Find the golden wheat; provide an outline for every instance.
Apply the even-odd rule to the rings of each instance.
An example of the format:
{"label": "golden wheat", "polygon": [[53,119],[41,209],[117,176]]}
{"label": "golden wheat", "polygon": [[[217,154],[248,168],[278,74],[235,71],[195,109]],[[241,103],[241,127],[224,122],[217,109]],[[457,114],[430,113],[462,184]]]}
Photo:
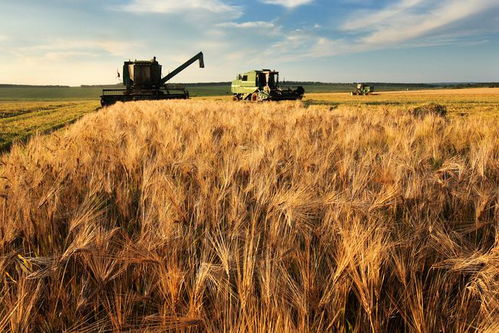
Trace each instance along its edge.
{"label": "golden wheat", "polygon": [[253,332],[495,332],[499,327],[499,260],[498,239],[499,124],[480,117],[446,119],[431,115],[417,119],[401,107],[373,106],[305,107],[300,102],[253,104],[212,101],[169,101],[119,104],[83,118],[67,129],[46,137],[35,137],[27,145],[17,145],[0,160],[0,331],[86,332],[105,331]]}

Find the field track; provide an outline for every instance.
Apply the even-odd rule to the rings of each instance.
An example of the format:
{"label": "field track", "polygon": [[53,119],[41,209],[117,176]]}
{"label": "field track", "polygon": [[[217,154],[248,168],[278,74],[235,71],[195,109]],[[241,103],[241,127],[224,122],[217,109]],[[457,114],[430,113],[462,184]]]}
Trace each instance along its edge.
{"label": "field track", "polygon": [[21,102],[17,101],[13,102],[8,102],[2,101],[0,104],[0,151],[7,149],[15,141],[24,140],[36,133],[44,133],[59,128],[68,124],[88,113],[96,110],[99,105],[97,101],[68,101],[55,102],[37,101]]}
{"label": "field track", "polygon": [[367,105],[378,106],[397,107],[402,110],[428,103],[436,103],[446,106],[449,112],[449,116],[465,116],[477,115],[495,118],[499,118],[499,88],[474,88],[470,89],[444,89],[409,91],[383,92],[375,92],[375,94],[367,96],[352,96],[347,93],[313,93],[305,94],[304,102],[311,104],[327,104],[336,106],[341,105]]}
{"label": "field track", "polygon": [[394,94],[399,95],[397,94],[420,95],[427,95],[431,96],[436,95],[479,95],[477,96],[484,95],[495,95],[499,96],[499,88],[467,88],[463,89],[440,89],[418,90],[398,91],[394,91],[378,92],[382,95],[389,94]]}
{"label": "field track", "polygon": [[[438,89],[416,90],[385,91],[375,92],[374,95],[395,95],[399,97],[409,95],[416,95],[439,96],[445,96],[450,95],[454,96],[467,95],[474,95],[478,96],[487,95],[495,95],[499,97],[499,88],[466,88],[464,89]],[[340,93],[316,93],[317,96],[322,94],[327,95],[351,95],[348,93]]]}

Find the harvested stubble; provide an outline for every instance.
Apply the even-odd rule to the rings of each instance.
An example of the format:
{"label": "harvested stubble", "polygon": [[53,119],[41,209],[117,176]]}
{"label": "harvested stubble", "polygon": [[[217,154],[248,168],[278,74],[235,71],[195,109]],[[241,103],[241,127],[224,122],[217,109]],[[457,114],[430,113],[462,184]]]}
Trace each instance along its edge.
{"label": "harvested stubble", "polygon": [[174,102],[122,103],[83,118],[66,130],[47,137],[35,137],[27,146],[16,146],[2,158],[0,186],[0,331],[88,332],[107,331],[268,332],[497,332],[499,303],[498,234],[499,124],[476,117],[448,120],[432,115],[415,119],[408,111],[381,107],[302,107],[300,103],[256,104],[206,101]]}

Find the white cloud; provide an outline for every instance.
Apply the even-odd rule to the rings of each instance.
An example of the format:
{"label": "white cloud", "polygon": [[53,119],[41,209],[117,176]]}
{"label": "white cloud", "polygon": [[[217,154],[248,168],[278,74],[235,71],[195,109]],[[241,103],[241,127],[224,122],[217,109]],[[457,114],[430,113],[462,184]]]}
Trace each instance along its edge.
{"label": "white cloud", "polygon": [[377,11],[359,12],[355,13],[352,18],[351,16],[348,20],[342,27],[345,30],[355,30],[370,29],[371,26],[379,24],[385,22],[385,21],[402,14],[407,11],[423,3],[428,0],[400,0],[400,2],[392,5],[382,10]]}
{"label": "white cloud", "polygon": [[[352,53],[356,53],[392,47],[400,48],[458,44],[462,45],[469,45],[471,37],[483,33],[483,24],[476,21],[465,20],[495,7],[499,8],[499,3],[494,0],[476,0],[472,3],[465,0],[444,0],[437,4],[430,0],[401,0],[397,4],[376,12],[364,13],[358,12],[342,26],[342,30],[355,33],[357,38],[350,36],[336,39],[329,36],[322,36],[313,30],[302,30],[298,29],[287,33],[285,38],[273,44],[268,54],[281,54],[280,59],[287,61],[303,60]],[[446,26],[453,24],[451,31],[445,29]],[[475,28],[469,27],[471,21]],[[466,28],[461,27],[467,21]]]}
{"label": "white cloud", "polygon": [[44,85],[48,84],[59,85],[67,85],[78,86],[82,84],[103,84],[118,83],[116,76],[116,64],[111,61],[104,61],[95,57],[88,58],[84,61],[70,57],[66,57],[57,55],[53,58],[32,59],[28,61],[24,58],[18,58],[6,64],[0,64],[0,70],[2,73],[2,82],[16,84],[33,84]]}
{"label": "white cloud", "polygon": [[[308,32],[297,29],[297,30],[286,33],[286,36],[272,45],[268,50],[266,50],[264,55],[269,58],[276,54],[280,54],[279,59],[283,61],[296,61],[324,56],[327,52],[329,56],[334,48],[334,42],[325,38],[320,37]],[[337,54],[335,49],[333,54]],[[323,44],[327,44],[326,48]]]}
{"label": "white cloud", "polygon": [[283,6],[287,8],[294,8],[303,5],[309,4],[313,2],[315,0],[261,0],[263,3],[275,5],[279,5]]}
{"label": "white cloud", "polygon": [[129,52],[137,49],[141,44],[137,42],[127,42],[112,40],[67,40],[59,39],[61,40],[56,40],[49,43],[36,45],[19,50],[22,51],[46,51],[47,54],[54,53],[54,54],[75,52],[78,50],[86,51],[91,50],[100,50],[115,56],[124,56]]}
{"label": "white cloud", "polygon": [[239,8],[234,6],[228,5],[220,0],[132,0],[132,2],[121,7],[122,10],[138,13],[175,13],[192,10],[198,10],[207,11],[213,13],[227,13],[240,14]]}
{"label": "white cloud", "polygon": [[45,60],[57,61],[69,59],[73,59],[76,57],[88,57],[86,58],[93,57],[91,58],[97,57],[97,54],[91,52],[79,51],[58,51],[54,52],[47,52],[44,56]]}
{"label": "white cloud", "polygon": [[370,45],[385,45],[399,43],[416,38],[430,35],[439,29],[451,24],[478,14],[495,7],[499,7],[497,0],[445,0],[437,3],[432,0],[401,0],[398,4],[391,6],[380,11],[362,14],[355,14],[356,18],[350,20],[342,26],[343,30],[350,31],[373,31],[363,37],[359,42]]}
{"label": "white cloud", "polygon": [[275,27],[274,23],[270,22],[262,21],[252,21],[250,22],[244,22],[240,23],[232,22],[228,22],[217,24],[218,27],[239,28],[243,29],[250,28],[266,28],[270,29],[275,28]]}

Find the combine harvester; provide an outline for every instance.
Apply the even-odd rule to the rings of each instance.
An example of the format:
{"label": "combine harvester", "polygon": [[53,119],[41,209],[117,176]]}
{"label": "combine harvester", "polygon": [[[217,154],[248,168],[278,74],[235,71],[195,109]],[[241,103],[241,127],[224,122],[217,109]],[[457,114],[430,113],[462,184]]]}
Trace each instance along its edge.
{"label": "combine harvester", "polygon": [[236,80],[232,81],[231,90],[233,94],[233,99],[237,101],[246,100],[255,101],[268,101],[291,100],[302,100],[305,90],[300,86],[294,89],[290,88],[281,88],[279,85],[279,72],[264,69],[262,70],[254,70],[241,75],[236,76]]}
{"label": "combine harvester", "polygon": [[183,87],[178,87],[165,84],[182,71],[195,62],[199,61],[200,68],[204,68],[204,63],[203,52],[199,53],[167,75],[162,78],[161,73],[162,66],[157,62],[155,57],[151,60],[145,60],[125,61],[123,67],[123,79],[124,89],[104,89],[101,96],[101,106],[106,106],[111,105],[119,101],[124,102],[142,100],[186,99],[189,99],[189,92]]}
{"label": "combine harvester", "polygon": [[357,82],[356,87],[351,93],[351,95],[369,95],[373,93],[374,91],[374,87],[363,83],[358,83]]}

